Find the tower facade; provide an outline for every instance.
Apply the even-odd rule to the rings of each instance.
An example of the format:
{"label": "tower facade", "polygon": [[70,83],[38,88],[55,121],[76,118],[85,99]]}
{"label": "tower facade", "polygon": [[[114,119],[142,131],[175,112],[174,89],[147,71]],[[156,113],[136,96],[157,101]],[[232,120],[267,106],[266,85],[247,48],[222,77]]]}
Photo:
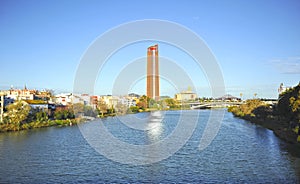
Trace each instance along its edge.
{"label": "tower facade", "polygon": [[156,45],[148,47],[147,52],[147,87],[146,92],[147,90],[147,96],[156,100],[159,100],[159,95],[160,97],[159,91],[160,93],[159,86],[159,68],[158,49],[158,45]]}

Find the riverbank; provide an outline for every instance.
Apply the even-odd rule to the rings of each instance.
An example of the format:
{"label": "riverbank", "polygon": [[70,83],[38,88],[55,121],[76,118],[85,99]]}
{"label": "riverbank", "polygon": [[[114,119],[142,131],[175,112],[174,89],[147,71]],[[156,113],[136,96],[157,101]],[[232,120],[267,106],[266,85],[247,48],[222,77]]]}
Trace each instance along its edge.
{"label": "riverbank", "polygon": [[39,122],[37,121],[29,123],[25,123],[21,125],[18,127],[13,124],[0,124],[0,133],[7,132],[19,131],[26,130],[42,128],[57,126],[58,127],[72,126],[81,123],[86,122],[87,120],[83,118],[74,118],[74,119],[56,120],[51,120],[43,121]]}
{"label": "riverbank", "polygon": [[288,143],[288,149],[298,157],[300,157],[300,108],[300,84],[286,91],[279,96],[278,103],[274,105],[266,104],[262,101],[258,99],[247,100],[244,104],[237,106],[228,107],[228,111],[233,113],[237,117],[247,120],[255,124],[260,125],[273,131],[276,136]]}
{"label": "riverbank", "polygon": [[[300,158],[300,147],[299,136],[295,130],[295,129],[291,128],[287,122],[281,117],[276,116],[260,117],[248,115],[244,116],[241,116],[233,112],[234,116],[251,122],[257,125],[259,125],[265,128],[272,130],[276,136],[287,143],[287,148],[290,153],[294,156]],[[228,111],[232,113],[232,111],[229,107]]]}

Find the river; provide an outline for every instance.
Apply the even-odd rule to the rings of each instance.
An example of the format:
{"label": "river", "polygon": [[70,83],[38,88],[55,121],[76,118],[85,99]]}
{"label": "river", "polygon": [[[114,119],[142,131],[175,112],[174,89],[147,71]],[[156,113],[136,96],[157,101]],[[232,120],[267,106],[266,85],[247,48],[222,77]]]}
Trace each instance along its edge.
{"label": "river", "polygon": [[[262,127],[254,125],[244,120],[236,118],[230,113],[226,112],[217,136],[206,149],[200,151],[198,148],[200,139],[210,115],[210,110],[195,110],[200,116],[194,131],[187,143],[175,153],[169,157],[161,161],[145,165],[135,165],[119,163],[109,159],[99,153],[87,142],[78,126],[62,127],[64,128],[54,127],[25,131],[4,133],[0,133],[0,183],[204,183],[214,183],[218,182],[237,183],[300,183],[300,159],[292,156],[286,149],[286,144],[275,136],[273,132]],[[86,127],[98,127],[102,124],[119,139],[131,144],[142,145],[165,139],[177,126],[175,119],[179,117],[181,111],[166,111],[160,124],[159,131],[153,134],[147,130],[135,130],[126,126],[117,117],[111,117],[82,124],[79,126]],[[150,115],[150,113],[138,113],[124,116],[142,118]]]}

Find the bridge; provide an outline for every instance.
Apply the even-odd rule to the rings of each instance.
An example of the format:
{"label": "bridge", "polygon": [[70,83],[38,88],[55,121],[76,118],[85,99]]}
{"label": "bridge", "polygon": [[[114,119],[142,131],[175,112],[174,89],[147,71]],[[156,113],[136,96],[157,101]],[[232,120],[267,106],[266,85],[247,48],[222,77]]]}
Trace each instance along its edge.
{"label": "bridge", "polygon": [[212,101],[210,102],[192,102],[187,104],[189,104],[191,109],[201,109],[218,108],[224,108],[235,105],[239,105],[243,104],[243,102],[235,101],[237,102],[229,101]]}

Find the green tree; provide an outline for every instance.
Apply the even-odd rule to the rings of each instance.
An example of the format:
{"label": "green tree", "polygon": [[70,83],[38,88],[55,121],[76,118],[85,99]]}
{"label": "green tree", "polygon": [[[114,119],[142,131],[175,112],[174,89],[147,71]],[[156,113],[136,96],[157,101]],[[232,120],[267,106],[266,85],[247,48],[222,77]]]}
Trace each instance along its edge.
{"label": "green tree", "polygon": [[135,113],[139,112],[139,107],[135,106],[129,106],[131,107],[127,110],[133,113]]}
{"label": "green tree", "polygon": [[170,98],[164,100],[167,106],[169,106],[171,108],[176,108],[177,106],[176,105],[176,101],[174,99]]}
{"label": "green tree", "polygon": [[246,103],[238,106],[233,106],[229,108],[228,107],[228,111],[233,112],[234,115],[243,117],[246,116],[254,116],[256,115],[252,112],[257,108],[265,105],[261,100],[257,99],[253,99],[251,100],[246,100]]}
{"label": "green tree", "polygon": [[55,119],[58,120],[72,119],[75,118],[74,112],[70,109],[66,110],[59,110],[55,111],[54,116]]}
{"label": "green tree", "polygon": [[278,114],[287,119],[287,121],[293,121],[300,122],[300,84],[298,84],[298,85],[280,94],[277,107],[278,107]]}
{"label": "green tree", "polygon": [[39,122],[43,122],[48,120],[48,116],[46,112],[45,111],[41,111],[41,110],[37,112],[36,115],[36,120]]}
{"label": "green tree", "polygon": [[27,119],[31,108],[30,107],[26,102],[22,101],[18,101],[17,103],[11,104],[7,106],[7,110],[6,115],[8,117],[4,119],[7,121],[5,122],[13,125],[13,129],[14,131],[19,130],[23,122],[24,124],[26,120]]}
{"label": "green tree", "polygon": [[298,91],[298,95],[297,96],[293,96],[289,98],[290,104],[290,105],[292,112],[297,112],[297,110],[300,114],[300,91]]}

